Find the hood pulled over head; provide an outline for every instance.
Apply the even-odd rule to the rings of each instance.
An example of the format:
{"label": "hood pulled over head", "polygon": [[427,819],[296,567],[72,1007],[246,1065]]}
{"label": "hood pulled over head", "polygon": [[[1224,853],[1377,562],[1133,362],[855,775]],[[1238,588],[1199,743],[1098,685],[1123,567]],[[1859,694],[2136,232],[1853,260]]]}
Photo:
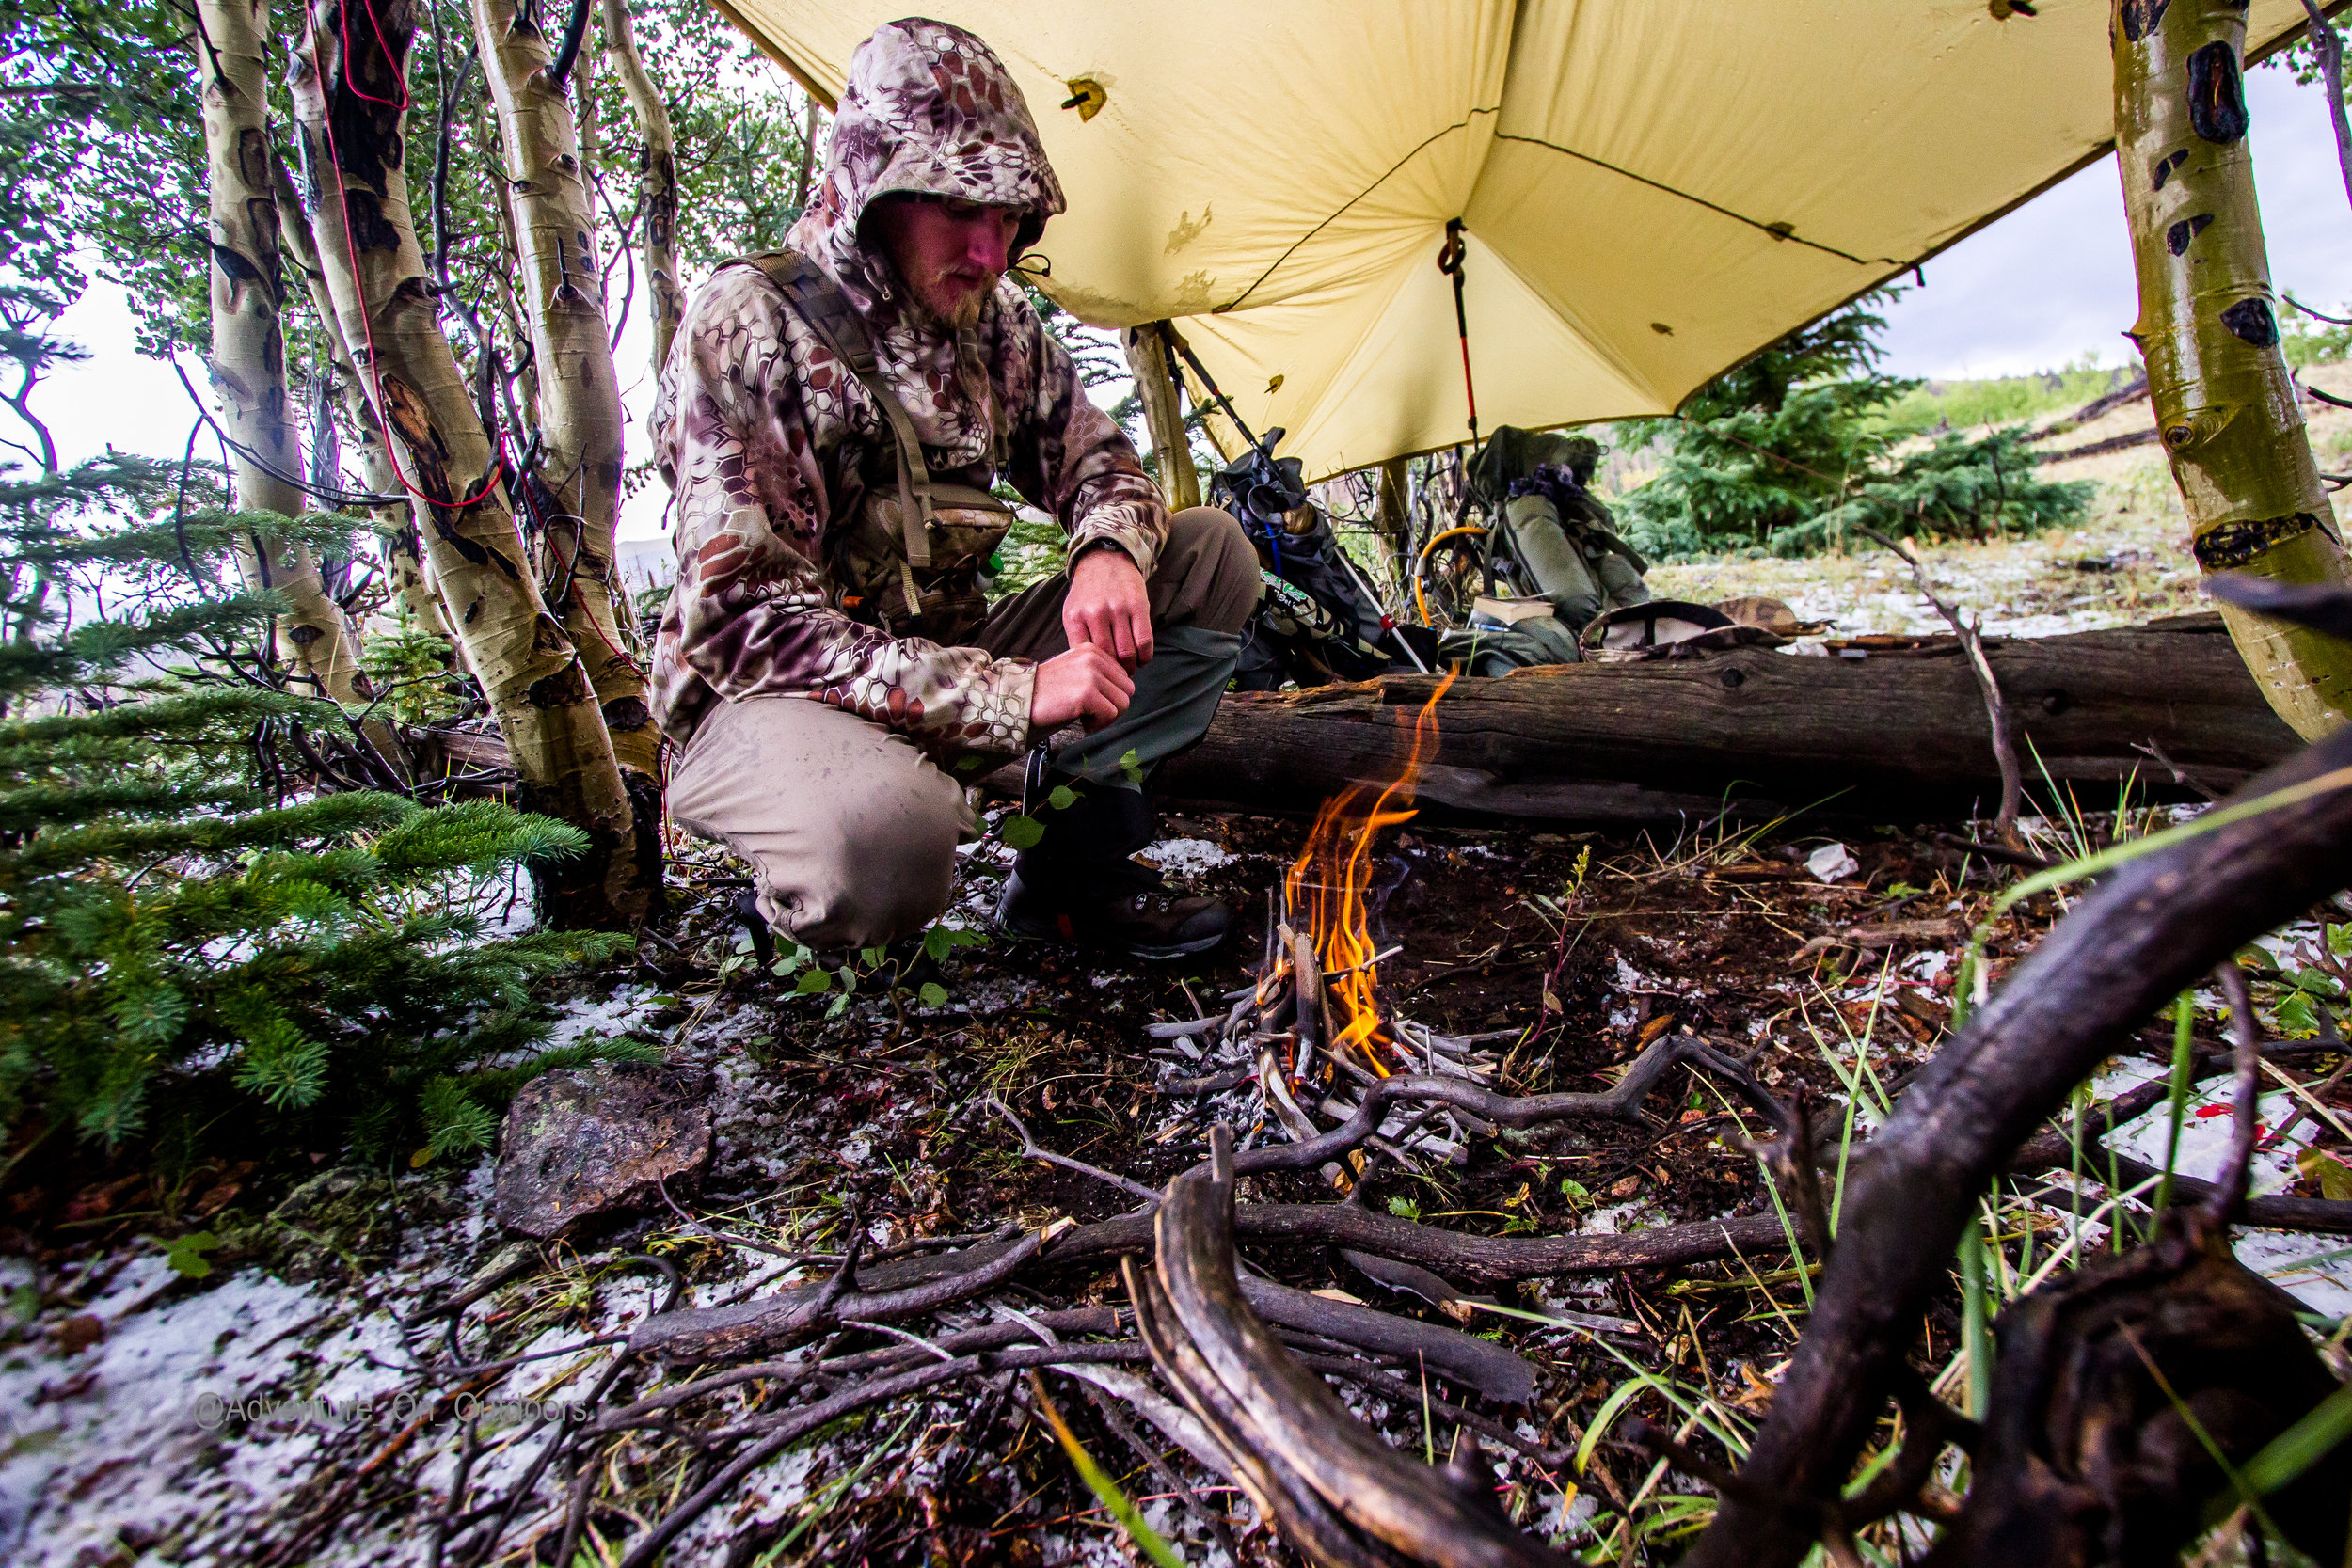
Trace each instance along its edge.
{"label": "hood pulled over head", "polygon": [[821,187],[790,235],[792,246],[826,269],[864,312],[881,326],[898,312],[900,287],[878,243],[870,249],[860,230],[875,200],[898,194],[943,197],[1022,212],[1014,255],[1035,243],[1049,217],[1065,210],[1064,195],[1047,161],[1024,95],[988,44],[960,27],[920,17],[885,24],[856,49],[834,120]]}

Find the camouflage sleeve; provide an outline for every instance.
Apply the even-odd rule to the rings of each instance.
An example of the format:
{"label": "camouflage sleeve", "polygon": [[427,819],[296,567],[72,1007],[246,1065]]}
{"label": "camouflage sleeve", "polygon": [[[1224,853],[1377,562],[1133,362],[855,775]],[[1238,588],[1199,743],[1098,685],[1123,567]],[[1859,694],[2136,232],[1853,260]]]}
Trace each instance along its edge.
{"label": "camouflage sleeve", "polygon": [[1025,659],[991,659],[983,650],[892,638],[846,616],[829,602],[819,544],[831,508],[823,454],[846,434],[845,373],[765,277],[749,268],[728,268],[700,293],[681,327],[656,412],[656,448],[674,490],[678,576],[655,654],[666,729],[673,715],[699,718],[697,684],[726,700],[780,695],[813,697],[903,734],[937,760],[971,752],[1018,752],[1026,743],[1035,667]]}
{"label": "camouflage sleeve", "polygon": [[1002,361],[1014,371],[1007,375],[1010,421],[1007,478],[1025,498],[1059,519],[1068,537],[1066,560],[1098,542],[1115,545],[1130,557],[1148,579],[1155,568],[1168,531],[1169,515],[1160,491],[1144,470],[1136,451],[1118,424],[1087,397],[1073,360],[1028,303],[1017,295],[1003,316]]}

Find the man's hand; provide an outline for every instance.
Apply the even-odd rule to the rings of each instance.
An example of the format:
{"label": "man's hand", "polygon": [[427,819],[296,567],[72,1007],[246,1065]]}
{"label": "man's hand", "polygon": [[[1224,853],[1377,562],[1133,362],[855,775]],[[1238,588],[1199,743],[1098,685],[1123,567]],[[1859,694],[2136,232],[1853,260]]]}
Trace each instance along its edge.
{"label": "man's hand", "polygon": [[1107,546],[1089,550],[1073,565],[1062,613],[1063,626],[1073,650],[1090,645],[1110,655],[1130,673],[1152,657],[1153,644],[1149,601],[1143,576],[1124,550]]}
{"label": "man's hand", "polygon": [[1115,657],[1096,644],[1080,644],[1037,666],[1029,718],[1034,729],[1047,734],[1075,719],[1089,732],[1102,728],[1124,711],[1132,698],[1135,682]]}

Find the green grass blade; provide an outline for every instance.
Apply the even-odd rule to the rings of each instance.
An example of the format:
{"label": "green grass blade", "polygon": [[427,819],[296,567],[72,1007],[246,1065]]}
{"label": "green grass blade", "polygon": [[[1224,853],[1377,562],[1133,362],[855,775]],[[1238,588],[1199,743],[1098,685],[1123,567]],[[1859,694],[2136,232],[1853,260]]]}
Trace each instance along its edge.
{"label": "green grass blade", "polygon": [[1967,1417],[1980,1421],[1989,1406],[1993,1369],[1993,1353],[1987,1308],[1985,1243],[1980,1215],[1972,1212],[1959,1244],[1959,1261],[1963,1291],[1963,1338],[1968,1357]]}
{"label": "green grass blade", "polygon": [[1048,1422],[1081,1478],[1142,1552],[1161,1568],[1185,1568],[1184,1560],[1169,1544],[1144,1520],[1136,1506],[1107,1472],[1104,1471],[1076,1437],[1048,1396],[1041,1377],[1032,1369],[1030,1375],[1032,1389]]}
{"label": "green grass blade", "polygon": [[2260,1497],[2288,1485],[2340,1445],[2352,1437],[2352,1384],[2337,1389],[2254,1456],[2238,1475],[2244,1488]]}
{"label": "green grass blade", "polygon": [[2154,1212],[2159,1216],[2169,1209],[2191,1080],[2194,1007],[2192,992],[2185,991],[2175,1001],[2175,1027],[2169,1098],[2169,1127],[2162,1175],[2153,1204]]}
{"label": "green grass blade", "polygon": [[1641,1393],[1655,1386],[1656,1380],[1645,1374],[1622,1385],[1609,1396],[1591,1421],[1574,1457],[1574,1465],[1579,1474],[1584,1473],[1592,1454],[1626,1404]]}

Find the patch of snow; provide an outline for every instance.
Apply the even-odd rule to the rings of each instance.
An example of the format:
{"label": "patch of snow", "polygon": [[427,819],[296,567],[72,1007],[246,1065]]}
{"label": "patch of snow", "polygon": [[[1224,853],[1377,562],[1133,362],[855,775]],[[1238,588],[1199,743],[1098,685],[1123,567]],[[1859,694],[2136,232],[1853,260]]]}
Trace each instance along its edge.
{"label": "patch of snow", "polygon": [[1237,857],[1221,847],[1206,840],[1189,837],[1181,837],[1155,842],[1141,851],[1141,857],[1156,867],[1164,876],[1179,879],[1196,876],[1232,863]]}
{"label": "patch of snow", "polygon": [[1638,1196],[1626,1201],[1597,1208],[1586,1216],[1582,1228],[1585,1234],[1625,1234],[1646,1228],[1655,1228],[1665,1223],[1646,1199]]}
{"label": "patch of snow", "polygon": [[2344,1253],[2343,1239],[2269,1230],[2243,1229],[2234,1234],[2233,1250],[2240,1261],[2287,1290],[2315,1313],[2339,1318],[2352,1313],[2352,1258],[2329,1255]]}
{"label": "patch of snow", "polygon": [[68,1563],[112,1556],[122,1526],[177,1538],[175,1562],[217,1562],[236,1554],[243,1526],[300,1478],[316,1452],[323,1433],[395,1390],[407,1354],[389,1313],[368,1312],[307,1341],[304,1333],[344,1307],[315,1291],[245,1271],[197,1293],[167,1300],[178,1279],[160,1254],[135,1259],[84,1311],[101,1320],[106,1338],[70,1357],[42,1346],[13,1355],[0,1369],[0,1554],[15,1564]]}
{"label": "patch of snow", "polygon": [[1927,950],[1915,954],[1904,960],[1900,966],[1903,972],[1915,975],[1921,979],[1931,982],[1937,979],[1957,961],[1953,952],[1939,950]]}
{"label": "patch of snow", "polygon": [[[2227,1155],[2233,1133],[2233,1081],[2226,1076],[2191,1085],[2184,1116],[2176,1171],[2208,1180],[2217,1175]],[[2251,1166],[2250,1192],[2258,1196],[2284,1192],[2296,1180],[2295,1153],[2316,1139],[2319,1131],[2309,1117],[2291,1132],[2282,1148],[2256,1150]],[[2162,1104],[2127,1125],[2108,1142],[2119,1152],[2160,1168],[2164,1164],[2170,1135],[2169,1109]],[[2125,1057],[2113,1063],[2093,1081],[2093,1094],[2106,1100],[2169,1075],[2167,1066]],[[2296,1101],[2283,1090],[2273,1090],[2257,1099],[2258,1119],[2264,1135],[2292,1114]]]}
{"label": "patch of snow", "polygon": [[602,1001],[573,1000],[555,1006],[554,1028],[548,1041],[549,1048],[566,1046],[591,1036],[612,1037],[627,1034],[643,1016],[657,1009],[656,991],[647,986],[622,985]]}
{"label": "patch of snow", "polygon": [[[2234,1233],[2233,1247],[2241,1261],[2273,1279],[2314,1311],[2333,1317],[2352,1312],[2352,1257],[2327,1257],[2337,1250],[2325,1237],[2242,1228]],[[2218,1174],[2231,1145],[2233,1116],[2232,1081],[2225,1077],[2192,1086],[2185,1107],[2175,1170],[2208,1180]],[[2250,1170],[2249,1191],[2258,1196],[2281,1193],[2296,1180],[2295,1154],[2317,1139],[2318,1131],[2309,1117],[2276,1149],[2256,1148]],[[2161,1168],[2170,1138],[2169,1109],[2161,1103],[2108,1139],[2119,1152]],[[2093,1079],[2096,1097],[2106,1100],[2140,1085],[2168,1078],[2168,1067],[2136,1058],[2119,1058]],[[2283,1090],[2272,1090],[2257,1100],[2258,1119],[2265,1132],[2282,1123],[2297,1102]],[[2086,1237],[2104,1233],[2104,1227],[2085,1225]],[[2065,1173],[2053,1173],[2053,1180],[2063,1181]]]}

